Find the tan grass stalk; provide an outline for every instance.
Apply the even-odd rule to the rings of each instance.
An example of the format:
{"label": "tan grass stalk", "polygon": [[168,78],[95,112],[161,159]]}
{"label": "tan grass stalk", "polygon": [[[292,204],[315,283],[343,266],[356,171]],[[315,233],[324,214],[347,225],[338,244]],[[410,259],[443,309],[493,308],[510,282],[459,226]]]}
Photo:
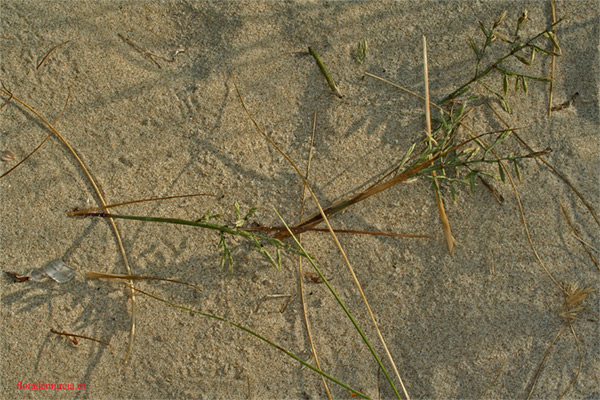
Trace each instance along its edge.
{"label": "tan grass stalk", "polygon": [[[307,335],[313,356],[318,369],[322,370],[312,336],[304,293],[303,256],[299,255],[298,258],[298,270],[299,282],[300,296],[303,314]],[[313,124],[307,166],[305,175],[305,179],[308,180],[312,158],[314,141],[316,126],[317,108],[315,107],[313,119]],[[303,217],[305,205],[306,185],[304,182],[302,186],[301,207],[299,221],[301,221]],[[329,388],[325,378],[321,376],[322,381],[327,395],[330,400],[333,399]],[[301,232],[298,235],[298,239],[301,243]]]}
{"label": "tan grass stalk", "polygon": [[163,197],[135,200],[112,204],[98,207],[94,207],[85,209],[79,209],[72,211],[67,214],[70,216],[76,216],[89,213],[94,212],[125,205],[142,203],[145,202],[159,201],[172,199],[187,198],[192,197],[207,196],[216,197],[218,196],[213,194],[207,193],[199,193],[195,194],[181,195],[176,195]]}
{"label": "tan grass stalk", "polygon": [[[432,174],[434,185],[434,189],[437,207],[439,214],[449,253],[452,255],[456,241],[452,234],[450,224],[445,211],[443,200],[441,196],[439,184],[436,171],[432,171],[431,176]],[[426,130],[430,148],[434,140],[432,136],[431,129],[430,100],[429,90],[428,71],[427,42],[426,37],[423,35],[423,47],[424,69],[425,95],[425,108]],[[431,159],[431,154],[429,158]]]}
{"label": "tan grass stalk", "polygon": [[534,376],[534,380],[532,386],[528,395],[527,400],[530,400],[536,386],[547,357],[550,351],[554,344],[564,331],[567,326],[566,323],[556,335],[551,343],[545,351],[543,355],[542,359]]}

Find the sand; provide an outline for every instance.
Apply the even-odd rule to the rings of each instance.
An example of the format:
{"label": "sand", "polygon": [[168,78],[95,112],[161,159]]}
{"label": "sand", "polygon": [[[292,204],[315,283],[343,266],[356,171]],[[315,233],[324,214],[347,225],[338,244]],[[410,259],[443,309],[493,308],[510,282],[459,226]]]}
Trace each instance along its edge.
{"label": "sand", "polygon": [[[199,192],[215,195],[120,207],[118,213],[196,219],[210,211],[233,224],[235,201],[243,211],[259,206],[251,221],[266,225],[279,225],[273,207],[291,224],[300,218],[301,181],[284,159],[255,131],[234,90],[236,81],[252,114],[272,139],[304,170],[309,151],[313,114],[318,111],[310,182],[323,205],[357,192],[383,174],[424,136],[423,102],[364,74],[366,70],[423,94],[422,34],[428,38],[431,99],[439,100],[474,76],[475,60],[468,39],[482,43],[479,19],[488,27],[506,10],[505,34],[511,35],[522,10],[529,10],[523,38],[539,32],[552,20],[549,2],[179,2],[121,1],[75,2],[3,1],[0,7],[0,78],[4,86],[54,124],[71,94],[57,127],[96,177],[108,203]],[[248,334],[231,326],[177,309],[138,294],[137,330],[131,360],[125,365],[132,304],[122,283],[84,278],[84,272],[127,273],[112,231],[107,221],[67,217],[67,211],[97,204],[95,193],[73,156],[54,136],[34,156],[1,181],[1,270],[24,275],[58,258],[78,271],[74,279],[61,285],[49,279],[14,283],[7,273],[1,278],[1,397],[6,399],[119,398],[326,398],[320,376]],[[445,188],[447,214],[459,245],[452,256],[447,252],[430,180],[421,178],[385,191],[332,218],[333,227],[431,235],[433,239],[404,239],[354,235],[340,236],[412,399],[527,398],[543,362],[532,398],[557,398],[568,388],[565,398],[600,399],[599,320],[584,310],[569,329],[558,313],[565,296],[545,273],[528,244],[511,185],[490,180],[506,200],[501,206],[480,183],[474,193],[459,185],[456,203]],[[279,272],[246,244],[232,240],[233,273],[219,269],[218,233],[188,227],[130,221],[117,221],[133,274],[179,279],[197,285],[201,290],[164,282],[139,282],[138,287],[187,307],[223,316],[247,326],[313,364],[302,317],[296,258],[286,254]],[[508,93],[513,114],[501,114],[535,150],[553,149],[546,157],[597,209],[599,164],[598,49],[599,8],[596,2],[556,1],[557,16],[569,15],[557,30],[564,56],[557,58],[554,105],[580,94],[572,105],[547,117],[548,85],[530,80],[527,93]],[[533,159],[520,162],[522,182],[517,184],[533,242],[555,280],[598,290],[598,272],[561,213],[561,202],[583,238],[599,249],[598,225],[571,190],[546,167]],[[306,303],[322,369],[373,398],[395,396],[358,335],[323,283],[305,282]],[[327,233],[304,234],[305,243],[381,355],[383,351],[346,267]],[[0,150],[10,150],[21,160],[45,138],[49,130],[28,111],[13,101],[0,111]],[[484,105],[474,110],[469,122],[479,133],[504,127]],[[335,98],[306,47],[317,49],[345,97]],[[531,75],[549,75],[551,60],[538,53]],[[83,335],[109,342],[110,346],[80,338],[77,346],[50,329]],[[34,390],[17,387],[39,383],[75,385],[73,390]],[[498,147],[502,155],[526,152],[512,137]],[[352,56],[361,39],[368,42],[367,58],[361,66]],[[330,383],[334,398],[350,398],[350,391]],[[598,296],[593,293],[584,304],[598,314]],[[494,74],[485,82],[500,91],[503,78]],[[473,92],[500,104],[480,85]],[[36,68],[50,48],[69,40],[53,52]],[[307,214],[317,210],[313,202],[307,200]],[[16,162],[1,162],[2,173]]]}

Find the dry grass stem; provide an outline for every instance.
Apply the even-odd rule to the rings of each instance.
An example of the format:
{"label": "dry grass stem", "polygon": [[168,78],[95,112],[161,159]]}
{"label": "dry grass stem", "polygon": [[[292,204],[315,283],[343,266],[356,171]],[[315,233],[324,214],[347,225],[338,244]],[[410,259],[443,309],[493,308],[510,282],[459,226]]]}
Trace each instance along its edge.
{"label": "dry grass stem", "polygon": [[600,267],[598,263],[593,255],[589,250],[587,246],[584,245],[585,242],[581,237],[579,233],[574,226],[561,201],[561,209],[569,225],[572,230],[574,235],[579,241],[582,245],[582,246],[598,270],[600,270]]}
{"label": "dry grass stem", "polygon": [[[304,277],[303,266],[303,257],[299,255],[298,258],[298,265],[299,287],[301,304],[303,313],[303,317],[312,354],[318,369],[322,370],[313,339],[309,321],[304,290],[303,275]],[[315,107],[313,119],[312,130],[309,151],[305,176],[305,179],[308,180],[310,169],[312,159],[317,117],[317,108]],[[301,200],[301,206],[299,220],[301,221],[304,213],[306,193],[306,185],[303,181]],[[330,400],[334,399],[333,398],[325,378],[321,375],[322,382],[327,395]],[[301,241],[301,232],[298,235],[298,240]]]}
{"label": "dry grass stem", "polygon": [[45,55],[38,65],[37,64],[36,70],[40,70],[39,69],[41,66],[49,56],[50,54],[60,47],[70,42],[70,40],[68,40],[55,46]]}
{"label": "dry grass stem", "polygon": [[96,342],[110,346],[110,343],[97,339],[82,335],[75,334],[69,333],[63,330],[61,333],[60,331],[53,329],[49,331],[58,335],[64,336],[68,338],[73,341],[73,342],[76,346],[79,343],[74,339],[70,339],[73,338],[80,338]]}
{"label": "dry grass stem", "polygon": [[85,272],[84,275],[87,279],[104,279],[127,280],[151,280],[162,281],[180,284],[192,287],[198,290],[202,290],[201,288],[193,284],[183,281],[174,279],[166,278],[161,278],[149,276],[118,274],[102,273],[90,271],[91,272]]}
{"label": "dry grass stem", "polygon": [[[438,180],[436,170],[431,172],[434,184],[434,189],[437,207],[439,214],[449,253],[452,255],[456,241],[452,233],[449,221],[446,214]],[[426,129],[429,147],[431,148],[435,141],[432,136],[431,129],[430,99],[429,92],[428,68],[427,45],[426,37],[423,36],[423,47],[424,69],[425,95],[425,107]],[[429,159],[433,158],[430,154]]]}
{"label": "dry grass stem", "polygon": [[530,400],[533,393],[537,384],[538,380],[544,365],[547,357],[550,351],[557,340],[562,334],[568,325],[563,325],[562,327],[548,347],[545,351],[543,355],[542,359],[534,376],[532,386],[528,395],[527,400]]}
{"label": "dry grass stem", "polygon": [[186,198],[203,196],[218,197],[217,195],[208,193],[196,193],[198,194],[178,195],[161,197],[135,200],[117,203],[98,207],[94,207],[85,209],[79,209],[66,213],[70,216],[77,216],[92,212],[94,212],[125,205],[142,203],[145,202],[161,201],[164,200]]}
{"label": "dry grass stem", "polygon": [[485,395],[489,389],[496,385],[496,384],[498,380],[501,375],[505,365],[508,359],[506,358],[505,358],[502,363],[494,377],[492,381],[483,391],[481,394],[478,399],[482,399]]}

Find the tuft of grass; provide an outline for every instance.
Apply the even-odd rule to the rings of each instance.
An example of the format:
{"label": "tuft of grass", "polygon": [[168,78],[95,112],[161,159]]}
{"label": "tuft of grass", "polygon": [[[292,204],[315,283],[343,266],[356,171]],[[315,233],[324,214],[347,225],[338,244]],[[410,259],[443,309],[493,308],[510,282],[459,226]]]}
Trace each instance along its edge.
{"label": "tuft of grass", "polygon": [[366,40],[362,39],[364,40],[360,41],[354,54],[354,59],[361,65],[363,65],[364,61],[365,61],[368,49],[368,45]]}

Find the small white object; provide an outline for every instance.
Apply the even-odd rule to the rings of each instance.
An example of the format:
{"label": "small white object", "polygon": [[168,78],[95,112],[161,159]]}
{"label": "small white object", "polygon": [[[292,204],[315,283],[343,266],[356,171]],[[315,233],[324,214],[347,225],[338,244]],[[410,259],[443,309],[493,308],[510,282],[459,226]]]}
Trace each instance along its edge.
{"label": "small white object", "polygon": [[43,268],[44,272],[58,283],[65,283],[71,280],[74,276],[74,269],[68,267],[62,260],[58,259],[46,264]]}

